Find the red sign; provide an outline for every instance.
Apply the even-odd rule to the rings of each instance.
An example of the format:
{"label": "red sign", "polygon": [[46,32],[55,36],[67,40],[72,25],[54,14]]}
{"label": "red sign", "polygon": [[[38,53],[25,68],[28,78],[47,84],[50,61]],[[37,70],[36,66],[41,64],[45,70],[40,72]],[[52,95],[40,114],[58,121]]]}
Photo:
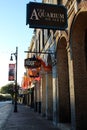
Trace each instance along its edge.
{"label": "red sign", "polygon": [[15,64],[9,64],[9,68],[8,79],[10,81],[14,81],[15,79]]}

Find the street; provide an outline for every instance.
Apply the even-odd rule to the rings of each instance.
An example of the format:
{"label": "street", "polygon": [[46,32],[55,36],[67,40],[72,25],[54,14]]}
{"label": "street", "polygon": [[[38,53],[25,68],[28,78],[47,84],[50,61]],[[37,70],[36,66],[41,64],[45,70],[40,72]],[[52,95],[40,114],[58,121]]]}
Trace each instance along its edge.
{"label": "street", "polygon": [[5,122],[9,114],[9,112],[10,112],[12,107],[10,106],[12,106],[11,101],[2,101],[4,102],[0,102],[0,130],[1,130],[1,129]]}
{"label": "street", "polygon": [[1,108],[2,107],[3,107],[12,102],[13,101],[1,101],[0,104],[0,110]]}

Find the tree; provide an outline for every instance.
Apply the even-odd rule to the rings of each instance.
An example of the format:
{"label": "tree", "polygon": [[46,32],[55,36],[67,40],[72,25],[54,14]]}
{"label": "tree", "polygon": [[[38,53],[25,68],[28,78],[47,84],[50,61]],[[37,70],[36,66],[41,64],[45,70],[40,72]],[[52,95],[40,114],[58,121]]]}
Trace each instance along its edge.
{"label": "tree", "polygon": [[[3,100],[11,99],[12,98],[13,99],[13,95],[14,95],[13,86],[15,85],[13,83],[7,84],[7,85],[1,87],[0,92],[2,94],[0,95],[0,101],[2,99]],[[8,97],[8,94],[11,94],[9,96],[11,97]],[[11,95],[11,96],[10,96]]]}
{"label": "tree", "polygon": [[13,95],[13,91],[14,85],[15,84],[12,83],[8,84],[4,86],[2,86],[0,91],[2,94],[6,94],[7,93]]}
{"label": "tree", "polygon": [[[4,86],[1,87],[0,93],[5,94],[10,94],[12,98],[12,103],[14,99],[14,95],[15,87],[14,83],[9,83],[11,84],[8,84]],[[19,89],[19,85],[17,85],[17,91]]]}

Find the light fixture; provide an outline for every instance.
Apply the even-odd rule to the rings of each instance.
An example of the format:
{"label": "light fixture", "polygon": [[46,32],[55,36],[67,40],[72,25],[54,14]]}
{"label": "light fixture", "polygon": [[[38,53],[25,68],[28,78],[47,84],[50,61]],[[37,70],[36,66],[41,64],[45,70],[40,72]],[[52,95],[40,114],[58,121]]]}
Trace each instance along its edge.
{"label": "light fixture", "polygon": [[13,61],[13,58],[11,53],[10,61]]}

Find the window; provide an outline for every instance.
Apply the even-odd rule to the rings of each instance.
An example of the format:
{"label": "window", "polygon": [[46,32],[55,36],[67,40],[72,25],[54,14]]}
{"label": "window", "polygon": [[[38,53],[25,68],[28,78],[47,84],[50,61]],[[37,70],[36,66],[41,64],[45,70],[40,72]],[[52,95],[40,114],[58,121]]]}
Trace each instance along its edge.
{"label": "window", "polygon": [[86,63],[86,69],[87,67],[87,30],[86,28],[85,35],[85,51]]}
{"label": "window", "polygon": [[44,29],[42,29],[42,48],[44,48]]}
{"label": "window", "polygon": [[40,31],[39,33],[38,39],[39,41],[39,53],[40,51]]}
{"label": "window", "polygon": [[36,45],[37,49],[37,52],[40,52],[40,31],[38,34],[38,38],[36,42],[37,46]]}
{"label": "window", "polygon": [[82,0],[77,0],[77,3],[80,3],[81,1]]}
{"label": "window", "polygon": [[46,30],[48,31],[48,38],[50,35],[50,29]]}

